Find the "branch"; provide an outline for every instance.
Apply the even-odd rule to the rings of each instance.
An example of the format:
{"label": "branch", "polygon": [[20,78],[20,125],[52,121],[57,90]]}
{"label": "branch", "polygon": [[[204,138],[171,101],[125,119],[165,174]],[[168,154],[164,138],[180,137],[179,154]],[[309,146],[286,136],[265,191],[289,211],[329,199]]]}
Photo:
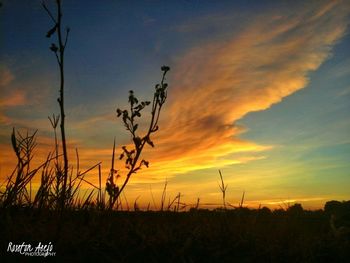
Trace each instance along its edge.
{"label": "branch", "polygon": [[45,10],[48,14],[55,24],[57,24],[57,21],[56,20],[50,11],[47,7],[43,1],[42,4],[42,5]]}

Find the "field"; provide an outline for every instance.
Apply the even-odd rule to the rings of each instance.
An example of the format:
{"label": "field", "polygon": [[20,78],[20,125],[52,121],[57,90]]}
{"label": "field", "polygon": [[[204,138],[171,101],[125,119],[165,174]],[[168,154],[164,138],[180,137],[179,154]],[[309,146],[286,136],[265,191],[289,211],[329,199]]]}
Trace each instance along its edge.
{"label": "field", "polygon": [[[93,210],[65,211],[63,215],[59,215],[54,211],[13,208],[6,210],[2,210],[0,215],[1,247],[1,262],[7,261],[39,260],[35,257],[28,257],[15,253],[5,252],[10,241],[15,244],[21,244],[24,240],[27,244],[52,243],[55,256],[45,258],[54,262],[72,261],[107,262],[349,262],[350,254],[349,235],[338,235],[332,230],[328,213],[322,210],[316,211],[305,211],[298,209],[279,210],[271,211],[266,208],[255,210],[251,210],[247,208],[239,208],[232,210],[217,209],[212,211],[201,209],[193,209],[188,212],[144,212],[140,211],[132,212],[101,211]],[[336,225],[341,222],[335,221]]]}

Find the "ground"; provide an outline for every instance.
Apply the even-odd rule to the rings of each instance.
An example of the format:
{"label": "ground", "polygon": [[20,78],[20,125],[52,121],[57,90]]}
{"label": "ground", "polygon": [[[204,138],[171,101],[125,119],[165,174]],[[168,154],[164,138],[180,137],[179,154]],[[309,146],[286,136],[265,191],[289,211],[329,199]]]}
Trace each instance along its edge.
{"label": "ground", "polygon": [[1,210],[0,216],[1,220],[0,254],[1,262],[37,261],[43,258],[24,256],[6,251],[9,243],[20,244],[24,241],[35,246],[40,242],[44,244],[52,243],[55,256],[49,256],[45,259],[54,262],[70,261],[123,262],[349,262],[350,254],[350,241],[349,236],[335,236],[330,226],[330,216],[322,210],[313,212],[296,209],[287,211],[278,210],[272,212],[268,209],[252,210],[244,208],[227,211],[218,209],[213,211],[203,210],[193,210],[189,212],[115,212],[93,210],[77,211],[67,211],[61,216],[58,212],[52,211],[21,208]]}

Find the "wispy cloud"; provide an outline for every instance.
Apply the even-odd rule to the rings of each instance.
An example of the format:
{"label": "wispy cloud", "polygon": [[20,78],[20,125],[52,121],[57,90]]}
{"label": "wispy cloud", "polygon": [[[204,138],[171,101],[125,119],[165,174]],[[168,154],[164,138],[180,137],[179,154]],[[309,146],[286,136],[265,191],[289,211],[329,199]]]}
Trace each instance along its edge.
{"label": "wispy cloud", "polygon": [[7,96],[2,98],[0,98],[0,107],[14,107],[16,106],[25,105],[27,101],[24,92],[18,90],[11,93]]}
{"label": "wispy cloud", "polygon": [[2,88],[8,85],[14,78],[14,76],[8,68],[4,65],[0,65],[0,87]]}
{"label": "wispy cloud", "polygon": [[[41,126],[35,126],[37,123],[36,117],[40,116],[42,118],[43,112],[48,110],[52,105],[51,101],[55,101],[55,93],[49,93],[56,84],[56,82],[51,73],[44,74],[41,72],[32,73],[33,65],[30,63],[19,66],[14,66],[12,62],[10,62],[0,64],[0,87],[1,91],[0,96],[0,125],[22,126],[35,129],[43,127]],[[21,62],[15,57],[13,60],[17,63]],[[37,68],[40,64],[36,64]]]}
{"label": "wispy cloud", "polygon": [[231,155],[238,152],[259,152],[267,150],[272,146],[259,145],[239,138],[242,129],[235,125],[236,121],[251,112],[264,110],[281,101],[285,97],[307,86],[309,72],[314,71],[330,56],[333,45],[344,35],[347,25],[348,3],[334,1],[326,4],[306,4],[284,12],[271,11],[271,13],[259,16],[238,33],[233,34],[229,39],[213,39],[206,44],[194,47],[178,60],[172,74],[171,84],[172,88],[169,92],[170,101],[161,124],[161,130],[159,136],[155,138],[157,148],[151,156],[156,161],[152,173],[162,172],[168,175],[202,169],[223,166],[242,162]]}
{"label": "wispy cloud", "polygon": [[0,123],[7,123],[9,122],[9,118],[5,115],[4,110],[5,108],[9,107],[13,107],[25,104],[26,100],[24,92],[17,90],[13,90],[10,92],[4,92],[9,90],[9,86],[14,79],[15,79],[14,75],[7,66],[6,66],[2,64],[0,66],[0,87],[1,91],[0,96]]}

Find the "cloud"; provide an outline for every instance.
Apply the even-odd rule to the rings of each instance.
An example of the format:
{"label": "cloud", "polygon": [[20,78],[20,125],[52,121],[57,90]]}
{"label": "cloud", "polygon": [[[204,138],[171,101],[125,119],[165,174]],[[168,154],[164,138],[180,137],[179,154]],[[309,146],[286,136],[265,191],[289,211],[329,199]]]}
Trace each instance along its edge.
{"label": "cloud", "polygon": [[316,70],[331,54],[332,47],[344,34],[347,27],[348,3],[339,1],[333,1],[322,4],[306,4],[282,12],[272,11],[268,14],[260,15],[242,30],[233,34],[230,38],[216,39],[192,48],[183,56],[178,59],[171,72],[171,88],[169,92],[169,101],[160,124],[160,133],[154,138],[157,148],[149,153],[150,158],[156,161],[150,173],[171,175],[190,171],[229,165],[242,162],[242,160],[232,157],[233,153],[246,152],[256,153],[271,149],[271,146],[260,145],[240,139],[239,135],[242,131],[235,123],[250,112],[265,110],[297,91],[308,86],[308,73]]}
{"label": "cloud", "polygon": [[15,78],[13,74],[8,68],[8,67],[4,65],[0,65],[0,87],[1,91],[0,96],[0,123],[9,123],[10,119],[6,116],[4,112],[4,108],[17,106],[25,104],[26,98],[25,99],[25,95],[22,91],[16,90],[10,92],[5,95],[5,91],[9,90],[9,86],[13,81]]}
{"label": "cloud", "polygon": [[13,74],[11,72],[6,66],[2,65],[0,65],[0,88],[2,88],[8,85],[14,78]]}
{"label": "cloud", "polygon": [[10,94],[7,96],[3,98],[0,98],[0,107],[13,107],[27,104],[26,99],[24,92],[19,90],[15,90],[17,91],[14,91]]}
{"label": "cloud", "polygon": [[4,113],[4,109],[10,107],[14,107],[24,105],[27,103],[26,97],[23,91],[17,90],[10,93],[10,94],[1,98],[0,99],[0,123],[7,124],[11,123],[11,119]]}
{"label": "cloud", "polygon": [[22,69],[18,66],[13,66],[9,67],[7,64],[12,65],[14,62],[9,62],[0,64],[0,125],[8,126],[9,125],[18,127],[24,123],[28,123],[26,126],[37,128],[42,127],[34,126],[35,118],[39,116],[42,118],[43,112],[48,109],[53,108],[51,101],[55,101],[56,94],[52,92],[53,88],[56,84],[56,80],[52,78],[53,74],[49,73],[44,74],[35,72],[33,73],[33,68],[38,68],[40,64],[35,64],[35,67],[30,63],[24,64],[16,58],[12,58],[16,63],[21,64]]}

